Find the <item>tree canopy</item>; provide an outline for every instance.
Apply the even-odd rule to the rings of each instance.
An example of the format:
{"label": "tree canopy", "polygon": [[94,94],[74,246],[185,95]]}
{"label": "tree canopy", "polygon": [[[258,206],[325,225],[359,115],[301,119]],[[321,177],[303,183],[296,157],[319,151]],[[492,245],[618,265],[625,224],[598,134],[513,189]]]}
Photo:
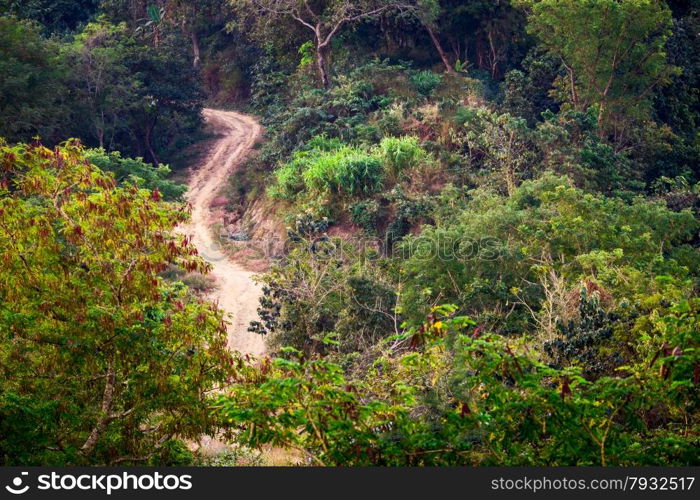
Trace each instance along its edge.
{"label": "tree canopy", "polygon": [[6,1],[0,5],[0,465],[158,465],[475,466],[697,466],[700,429],[700,174],[699,5],[689,0],[154,0]]}
{"label": "tree canopy", "polygon": [[235,364],[225,346],[226,332],[221,313],[212,305],[192,297],[182,284],[165,283],[159,275],[170,263],[191,270],[206,268],[185,236],[174,237],[171,228],[188,217],[186,211],[161,201],[160,191],[118,186],[113,178],[86,161],[79,143],[72,141],[51,150],[39,144],[1,145],[0,232],[0,329],[3,338],[0,347],[0,423],[0,456],[5,465],[88,463],[112,464],[145,461],[156,455],[167,461],[178,439],[195,438],[212,427],[207,394],[226,380]]}
{"label": "tree canopy", "polygon": [[665,43],[671,33],[671,12],[665,2],[657,0],[589,0],[581,1],[535,0],[526,4],[530,7],[529,28],[543,43],[547,49],[561,58],[568,77],[560,82],[562,90],[568,94],[568,100],[577,110],[584,110],[595,104],[599,109],[599,122],[615,126],[615,120],[628,115],[649,115],[649,105],[654,87],[667,82],[677,69],[666,62]]}

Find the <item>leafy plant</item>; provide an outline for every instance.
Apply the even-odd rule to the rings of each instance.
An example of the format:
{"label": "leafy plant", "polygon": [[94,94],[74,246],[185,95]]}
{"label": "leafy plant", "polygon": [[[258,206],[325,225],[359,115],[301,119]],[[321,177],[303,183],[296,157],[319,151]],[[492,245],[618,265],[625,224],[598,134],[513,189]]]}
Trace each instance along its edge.
{"label": "leafy plant", "polygon": [[[675,439],[672,434],[681,428],[692,433],[698,424],[689,415],[697,415],[698,402],[692,393],[690,376],[677,366],[658,372],[658,365],[668,362],[669,358],[639,356],[621,375],[588,380],[575,368],[556,369],[545,365],[522,342],[486,332],[466,317],[454,316],[455,306],[436,306],[422,325],[389,340],[395,346],[402,342],[407,348],[393,352],[390,347],[358,377],[349,379],[340,366],[323,359],[307,359],[294,349],[286,349],[287,358],[266,362],[255,377],[238,385],[231,395],[220,397],[220,413],[235,425],[246,428],[242,441],[253,447],[270,444],[298,449],[315,465],[587,465],[696,464],[697,438]],[[662,420],[637,417],[652,411],[669,411],[668,418]],[[668,375],[678,382],[673,387],[664,381]]]}
{"label": "leafy plant", "polygon": [[554,359],[557,366],[561,366],[572,362],[582,367],[584,373],[588,378],[605,373],[609,374],[613,372],[616,360],[619,364],[620,357],[602,354],[600,348],[612,337],[614,320],[609,313],[600,306],[600,291],[594,290],[590,295],[586,287],[582,286],[577,294],[578,306],[578,314],[576,318],[569,318],[567,322],[558,317],[557,327],[563,338],[545,342],[543,347],[545,352]]}
{"label": "leafy plant", "polygon": [[314,45],[312,41],[307,41],[300,46],[298,52],[301,57],[299,64],[299,68],[304,68],[311,65],[314,60]]}
{"label": "leafy plant", "polygon": [[349,209],[352,221],[356,224],[363,228],[366,234],[371,235],[377,235],[377,226],[380,213],[380,208],[378,203],[374,200],[364,200],[355,203],[350,206]]}
{"label": "leafy plant", "polygon": [[297,152],[291,162],[276,170],[275,174],[277,183],[270,191],[270,195],[282,198],[291,199],[303,191],[316,195],[328,196],[332,194],[338,196],[353,196],[375,192],[381,188],[384,176],[384,169],[383,164],[377,156],[356,148],[342,147],[343,148],[326,151],[319,149]]}
{"label": "leafy plant", "polygon": [[240,365],[226,348],[226,326],[220,311],[190,294],[182,284],[168,284],[158,275],[172,264],[188,270],[205,272],[208,266],[201,260],[187,237],[173,234],[174,226],[187,220],[187,211],[163,201],[159,190],[117,185],[114,178],[89,163],[76,140],[50,150],[39,144],[8,146],[0,140],[0,372],[0,462],[6,465],[35,464],[133,464],[169,453],[180,439],[194,439],[213,430],[208,393],[232,375]]}
{"label": "leafy plant", "polygon": [[412,85],[419,94],[425,97],[430,97],[442,82],[442,76],[431,71],[418,71],[411,76],[410,79]]}
{"label": "leafy plant", "polygon": [[417,166],[428,159],[427,154],[420,146],[417,137],[402,137],[398,138],[392,137],[386,137],[380,142],[379,147],[386,164],[388,174],[392,179],[397,180],[408,170]]}
{"label": "leafy plant", "polygon": [[166,179],[170,172],[169,166],[161,164],[156,167],[146,163],[140,158],[133,159],[129,158],[123,158],[119,152],[107,152],[102,149],[93,149],[85,151],[85,157],[91,164],[95,165],[105,172],[112,172],[119,183],[130,183],[146,189],[157,189],[167,201],[181,200],[187,186]]}

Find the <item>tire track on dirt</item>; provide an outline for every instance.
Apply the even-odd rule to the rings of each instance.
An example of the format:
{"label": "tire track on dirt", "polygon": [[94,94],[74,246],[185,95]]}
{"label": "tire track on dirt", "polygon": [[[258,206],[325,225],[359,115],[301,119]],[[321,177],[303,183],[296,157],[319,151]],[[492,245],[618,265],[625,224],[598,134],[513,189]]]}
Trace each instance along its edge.
{"label": "tire track on dirt", "polygon": [[207,298],[218,305],[228,316],[228,348],[258,357],[266,352],[262,335],[246,331],[249,323],[257,318],[258,301],[261,293],[260,286],[251,279],[254,274],[233,261],[221,250],[212,233],[212,225],[216,223],[211,207],[212,203],[231,175],[250,151],[262,133],[262,128],[254,118],[237,112],[204,108],[203,113],[210,130],[219,135],[202,164],[194,169],[188,184],[189,188],[186,197],[192,208],[190,222],[179,229],[180,233],[189,234],[200,255],[212,265],[211,276],[215,277],[216,289],[208,294]]}

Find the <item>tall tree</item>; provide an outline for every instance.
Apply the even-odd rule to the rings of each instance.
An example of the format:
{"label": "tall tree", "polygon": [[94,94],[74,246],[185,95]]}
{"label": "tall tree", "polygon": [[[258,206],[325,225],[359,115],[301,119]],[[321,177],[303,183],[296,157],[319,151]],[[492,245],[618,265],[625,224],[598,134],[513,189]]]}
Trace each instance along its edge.
{"label": "tall tree", "polygon": [[667,82],[676,69],[667,64],[664,47],[671,30],[671,11],[662,0],[520,0],[529,10],[529,28],[541,41],[548,50],[560,57],[567,73],[567,80],[561,83],[568,93],[568,100],[575,109],[583,110],[592,105],[599,106],[598,120],[601,125],[614,126],[618,117],[643,117],[648,113],[651,94],[654,87]]}
{"label": "tall tree", "polygon": [[188,293],[184,287],[167,284],[159,275],[171,264],[205,272],[207,266],[186,237],[173,235],[174,226],[188,218],[184,208],[161,201],[159,191],[117,186],[114,178],[88,163],[76,141],[51,150],[37,144],[9,147],[0,140],[0,377],[0,464],[109,464],[142,462],[183,438],[194,439],[212,429],[207,394],[225,381],[234,365],[226,346],[226,331],[220,310]]}
{"label": "tall tree", "polygon": [[126,27],[112,25],[105,22],[89,24],[81,33],[76,36],[73,44],[67,52],[68,57],[79,70],[74,81],[88,108],[86,115],[90,120],[89,134],[95,138],[99,148],[114,149],[118,134],[128,127],[126,115],[138,105],[133,100],[140,90],[140,81],[131,74],[126,63],[126,55],[135,48],[134,42],[124,37]]}
{"label": "tall tree", "polygon": [[297,0],[229,0],[231,4],[245,15],[252,17],[256,23],[269,24],[274,23],[280,18],[288,18],[312,31],[316,57],[316,63],[321,83],[326,88],[329,83],[327,68],[327,56],[334,38],[344,26],[363,20],[374,18],[390,11],[405,11],[415,9],[415,4],[408,0],[333,0],[329,1]]}
{"label": "tall tree", "polygon": [[210,24],[211,19],[219,15],[224,8],[226,0],[203,0],[195,2],[187,0],[165,0],[165,10],[164,15],[166,20],[181,30],[184,35],[191,41],[193,62],[193,65],[196,69],[201,63],[200,31]]}
{"label": "tall tree", "polygon": [[40,34],[40,26],[36,23],[11,17],[0,17],[0,97],[0,135],[11,141],[26,140],[38,134],[44,139],[53,140],[64,125],[68,114],[63,102],[68,92],[65,83],[66,68],[59,55],[59,45],[53,41],[44,39]]}
{"label": "tall tree", "polygon": [[156,165],[189,139],[201,124],[201,107],[203,98],[197,74],[189,65],[186,43],[178,30],[164,30],[157,48],[142,43],[132,35],[125,24],[114,25],[101,18],[97,23],[89,23],[66,51],[66,56],[73,66],[81,69],[72,75],[71,83],[78,97],[75,106],[86,111],[76,117],[76,136],[83,138],[88,144],[103,147],[108,150],[119,150],[128,156],[142,156]]}
{"label": "tall tree", "polygon": [[119,12],[129,12],[137,31],[150,37],[156,47],[163,36],[163,30],[167,28],[174,28],[180,31],[191,43],[193,67],[197,68],[201,61],[200,31],[211,24],[212,19],[220,17],[227,0],[200,0],[195,2],[187,0],[156,0],[155,2],[146,0],[135,0],[128,5],[122,5],[112,14],[116,19],[120,19]]}
{"label": "tall tree", "polygon": [[97,11],[100,0],[4,0],[0,5],[0,14],[8,13],[23,19],[30,19],[40,23],[47,34],[62,33],[75,30],[88,21]]}
{"label": "tall tree", "polygon": [[441,14],[441,8],[439,0],[419,0],[416,12],[417,17],[426,30],[445,68],[448,73],[455,73],[454,69],[448,58],[446,53],[442,46],[439,38],[438,21]]}

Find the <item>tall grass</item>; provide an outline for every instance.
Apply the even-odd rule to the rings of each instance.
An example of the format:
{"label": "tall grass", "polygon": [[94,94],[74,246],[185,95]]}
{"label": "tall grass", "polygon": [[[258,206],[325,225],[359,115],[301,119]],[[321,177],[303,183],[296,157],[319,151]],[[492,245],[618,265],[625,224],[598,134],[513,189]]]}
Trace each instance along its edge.
{"label": "tall grass", "polygon": [[384,166],[381,154],[377,152],[367,152],[358,148],[344,146],[337,149],[316,149],[309,151],[297,152],[293,160],[277,169],[275,173],[276,184],[269,191],[270,195],[279,199],[293,199],[303,191],[323,196],[332,194],[353,196],[372,193],[380,190],[384,180]]}

